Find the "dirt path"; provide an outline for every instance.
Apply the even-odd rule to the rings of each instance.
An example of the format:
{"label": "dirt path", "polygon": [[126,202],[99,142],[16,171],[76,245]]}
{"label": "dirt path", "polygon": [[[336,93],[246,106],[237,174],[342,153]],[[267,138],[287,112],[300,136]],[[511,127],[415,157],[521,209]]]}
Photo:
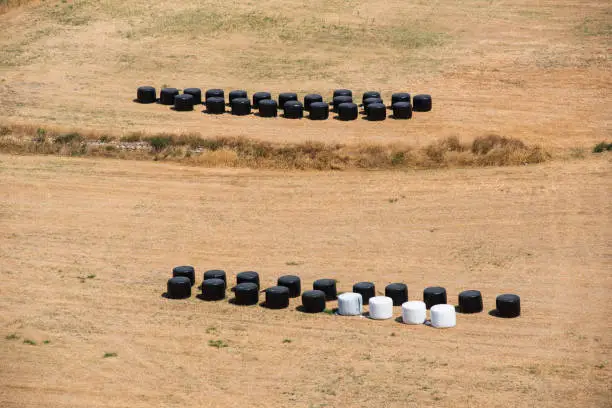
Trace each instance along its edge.
{"label": "dirt path", "polygon": [[[0,406],[7,407],[293,406],[436,407],[479,406],[610,406],[612,352],[610,224],[610,155],[586,160],[526,167],[408,172],[285,173],[185,168],[168,164],[48,157],[1,156],[0,161],[0,332]],[[318,277],[338,278],[340,290],[349,290],[354,282],[372,279],[380,292],[388,282],[406,281],[411,299],[419,299],[424,286],[445,285],[452,303],[462,289],[481,289],[487,311],[493,309],[495,296],[508,291],[522,297],[523,317],[504,321],[486,314],[458,316],[458,326],[451,330],[404,326],[396,322],[304,314],[295,310],[297,299],[288,310],[271,311],[257,306],[242,308],[223,302],[208,304],[194,298],[177,302],[161,298],[172,265],[195,264],[199,279],[206,268],[224,268],[232,281],[240,270],[254,269],[261,273],[263,286],[273,285],[277,276],[287,273],[299,274],[306,288]],[[209,340],[222,340],[228,347],[209,347]]]}

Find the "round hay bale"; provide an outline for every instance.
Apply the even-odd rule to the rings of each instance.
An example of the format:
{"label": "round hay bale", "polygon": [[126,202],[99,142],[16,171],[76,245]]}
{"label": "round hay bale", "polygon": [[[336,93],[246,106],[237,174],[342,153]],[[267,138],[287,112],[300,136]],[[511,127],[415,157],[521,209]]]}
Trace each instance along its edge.
{"label": "round hay bale", "polygon": [[332,279],[320,279],[313,282],[313,290],[319,290],[325,293],[326,297],[326,300],[330,301],[331,300],[336,300],[337,297],[336,280]]}
{"label": "round hay bale", "polygon": [[278,106],[279,108],[283,108],[286,102],[291,101],[298,101],[298,95],[295,93],[289,92],[285,92],[287,93],[280,93],[278,97]]}
{"label": "round hay bale", "polygon": [[367,119],[370,121],[382,121],[386,119],[386,108],[384,104],[376,102],[377,103],[372,103],[367,106]]}
{"label": "round hay bale", "polygon": [[323,102],[323,98],[321,95],[317,94],[308,94],[304,96],[304,108],[306,111],[310,111],[310,105],[314,102]]}
{"label": "round hay bale", "polygon": [[497,316],[505,318],[512,318],[520,316],[521,311],[520,302],[520,296],[513,294],[501,294],[496,299],[496,310]]}
{"label": "round hay bale", "polygon": [[402,304],[402,319],[404,323],[409,324],[423,324],[426,319],[426,306],[424,302],[420,301],[409,301]]}
{"label": "round hay bale", "polygon": [[238,284],[235,288],[235,304],[240,305],[253,305],[258,303],[259,299],[259,287],[257,283],[251,282],[244,282]]}
{"label": "round hay bale", "polygon": [[144,104],[155,103],[157,99],[156,96],[156,90],[154,87],[148,86],[142,86],[137,88],[137,101],[140,103]]}
{"label": "round hay bale", "polygon": [[289,289],[284,286],[276,286],[265,289],[265,307],[272,309],[281,309],[289,307]]}
{"label": "round hay bale", "polygon": [[205,93],[205,99],[207,103],[209,99],[210,98],[220,98],[224,100],[224,90],[222,89],[207,89]]}
{"label": "round hay bale", "polygon": [[202,93],[200,88],[187,88],[182,92],[185,94],[194,96],[193,97],[193,103],[194,105],[203,103],[202,102]]}
{"label": "round hay bale", "polygon": [[174,267],[172,271],[173,277],[186,277],[190,279],[191,285],[192,287],[195,283],[195,270],[193,266],[176,266],[178,267]]}
{"label": "round hay bale", "polygon": [[267,99],[265,100],[261,100],[258,102],[259,108],[259,115],[262,117],[276,117],[277,115],[277,109],[278,107],[276,101],[275,101],[271,99]]}
{"label": "round hay bale", "polygon": [[408,93],[403,92],[399,92],[397,93],[393,93],[391,103],[392,105],[398,102],[406,102],[411,103],[411,95]]}
{"label": "round hay bale", "polygon": [[429,287],[424,290],[423,295],[423,301],[425,302],[427,309],[431,309],[432,306],[439,304],[447,304],[447,296],[445,288],[439,287]]}
{"label": "round hay bale", "polygon": [[249,99],[243,98],[234,98],[231,103],[231,111],[232,115],[241,116],[249,115],[251,112],[251,105]]}
{"label": "round hay bale", "polygon": [[342,103],[338,105],[338,119],[345,121],[349,121],[357,119],[358,115],[358,106],[353,103]]}
{"label": "round hay bale", "polygon": [[303,107],[302,103],[296,100],[292,100],[286,102],[283,107],[284,112],[283,117],[289,119],[301,119],[303,116]]}
{"label": "round hay bale", "polygon": [[248,96],[247,91],[243,90],[232,90],[231,92],[230,90],[228,97],[230,105],[231,105],[231,103],[234,99],[243,98],[248,99]]}
{"label": "round hay bale", "polygon": [[393,301],[391,298],[384,296],[376,296],[369,299],[369,317],[376,320],[390,319],[393,315]]}
{"label": "round hay bale", "polygon": [[182,276],[175,276],[177,277],[170,278],[167,283],[167,297],[173,299],[180,299],[189,298],[191,295],[191,288],[192,284],[189,278]]}
{"label": "round hay bale", "polygon": [[374,283],[370,282],[360,282],[353,285],[352,292],[361,294],[364,306],[369,304],[369,299],[375,296],[375,287]]}
{"label": "round hay bale", "polygon": [[289,297],[294,298],[300,296],[301,292],[301,281],[299,277],[294,275],[285,275],[278,278],[277,283],[278,286],[286,286],[289,290]]}
{"label": "round hay bale", "polygon": [[266,91],[262,92],[257,92],[253,94],[253,108],[259,109],[259,101],[268,99],[272,99],[272,96],[270,92],[264,92]]}
{"label": "round hay bale", "polygon": [[458,297],[459,303],[459,311],[466,314],[477,313],[482,312],[483,308],[483,304],[481,292],[477,290],[467,290],[460,293]]}
{"label": "round hay bale", "polygon": [[431,111],[432,107],[432,99],[430,95],[424,94],[418,94],[420,95],[415,95],[413,98],[413,110],[417,112],[426,112]]}
{"label": "round hay bale", "polygon": [[392,105],[393,113],[393,118],[396,119],[408,119],[412,118],[412,107],[410,103],[408,102],[397,102]]}
{"label": "round hay bale", "polygon": [[387,285],[385,289],[385,295],[393,300],[393,306],[400,306],[404,303],[408,301],[408,288],[406,284],[402,283],[392,283]]}
{"label": "round hay bale", "polygon": [[174,103],[174,99],[176,95],[180,95],[178,89],[174,88],[163,88],[160,92],[160,98],[159,100],[160,104],[165,105],[173,105]]}
{"label": "round hay bale", "polygon": [[184,94],[180,95],[176,95],[174,99],[174,107],[175,111],[192,111],[194,105],[193,100],[193,96],[189,94]]}
{"label": "round hay bale", "polygon": [[209,301],[216,301],[221,300],[225,298],[226,283],[224,280],[216,278],[211,278],[203,281],[201,286],[202,292],[201,299]]}
{"label": "round hay bale", "polygon": [[310,313],[319,313],[325,311],[326,301],[326,295],[323,291],[317,290],[313,290],[309,291],[305,291],[302,295],[302,305],[305,312]]}
{"label": "round hay bale", "polygon": [[455,309],[453,305],[443,304],[438,304],[431,307],[430,312],[431,323],[433,327],[440,328],[450,328],[456,326],[456,314]]}
{"label": "round hay bale", "polygon": [[347,292],[339,295],[338,298],[338,314],[346,316],[352,316],[361,315],[362,311],[362,307],[363,303],[362,296],[357,293]]}
{"label": "round hay bale", "polygon": [[259,274],[257,272],[253,271],[244,271],[246,272],[242,272],[238,273],[236,277],[238,285],[242,283],[253,283],[257,285],[258,288],[260,284]]}
{"label": "round hay bale", "polygon": [[333,91],[333,97],[342,96],[350,96],[352,100],[352,91],[347,89],[338,89]]}
{"label": "round hay bale", "polygon": [[226,272],[222,270],[209,270],[203,273],[203,280],[214,279],[220,279],[224,281],[225,282],[225,286],[227,287],[227,283]]}
{"label": "round hay bale", "polygon": [[225,112],[225,100],[221,97],[209,97],[206,101],[206,111],[211,114],[221,114]]}
{"label": "round hay bale", "polygon": [[334,96],[332,104],[334,112],[338,112],[338,106],[343,103],[352,103],[353,101],[352,96],[342,95],[340,96]]}
{"label": "round hay bale", "polygon": [[364,112],[367,116],[368,111],[368,107],[370,104],[377,103],[383,103],[383,100],[379,98],[367,98],[367,99],[363,101]]}
{"label": "round hay bale", "polygon": [[367,91],[363,93],[362,98],[362,105],[366,99],[371,98],[381,98],[381,96],[380,92],[376,91]]}
{"label": "round hay bale", "polygon": [[310,106],[310,112],[309,119],[314,120],[324,120],[328,119],[329,115],[329,105],[324,102],[312,102]]}

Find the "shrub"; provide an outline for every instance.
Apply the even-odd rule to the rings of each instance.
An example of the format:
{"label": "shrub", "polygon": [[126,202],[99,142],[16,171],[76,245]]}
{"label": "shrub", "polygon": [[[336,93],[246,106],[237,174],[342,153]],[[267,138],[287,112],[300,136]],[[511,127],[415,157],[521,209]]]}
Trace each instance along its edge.
{"label": "shrub", "polygon": [[612,143],[600,142],[593,148],[593,153],[601,153],[605,151],[609,151],[612,150]]}
{"label": "shrub", "polygon": [[62,144],[68,144],[78,142],[82,142],[83,138],[79,133],[75,132],[70,133],[58,135],[55,139],[55,143]]}
{"label": "shrub", "polygon": [[167,147],[172,143],[172,139],[171,137],[161,136],[156,136],[152,137],[147,140],[150,144],[155,152],[159,152],[166,148]]}

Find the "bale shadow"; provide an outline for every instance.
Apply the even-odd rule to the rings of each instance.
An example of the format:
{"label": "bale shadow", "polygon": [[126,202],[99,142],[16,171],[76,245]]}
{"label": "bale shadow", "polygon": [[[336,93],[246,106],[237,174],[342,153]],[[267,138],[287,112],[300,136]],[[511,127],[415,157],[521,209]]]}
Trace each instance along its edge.
{"label": "bale shadow", "polygon": [[221,299],[214,299],[216,300],[211,299],[207,299],[202,295],[204,294],[199,294],[195,297],[202,301],[211,302],[215,302],[223,300],[227,299],[225,297]]}
{"label": "bale shadow", "polygon": [[512,319],[518,317],[520,316],[511,317],[508,317],[500,315],[497,309],[493,309],[488,312],[488,313],[490,316],[502,319]]}
{"label": "bale shadow", "polygon": [[271,116],[264,116],[262,115],[258,112],[252,114],[255,115],[253,116],[264,118],[275,118],[279,117],[279,115]]}
{"label": "bale shadow", "polygon": [[228,114],[226,113],[230,113],[228,111],[218,112],[208,112],[207,109],[204,109],[200,112],[203,114],[214,116],[218,116]]}
{"label": "bale shadow", "polygon": [[168,294],[168,292],[163,292],[161,295],[162,298],[171,299]]}

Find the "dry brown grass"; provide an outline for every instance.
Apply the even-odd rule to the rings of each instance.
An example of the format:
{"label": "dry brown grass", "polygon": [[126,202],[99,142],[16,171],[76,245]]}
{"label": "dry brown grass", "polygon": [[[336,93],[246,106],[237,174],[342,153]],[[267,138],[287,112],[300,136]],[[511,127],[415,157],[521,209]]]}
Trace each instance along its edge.
{"label": "dry brown grass", "polygon": [[472,143],[463,143],[456,137],[449,137],[419,148],[406,144],[363,143],[357,144],[337,144],[311,141],[291,144],[282,144],[243,137],[225,137],[205,138],[196,133],[174,134],[167,133],[149,134],[143,132],[131,133],[120,137],[95,131],[63,131],[59,129],[44,129],[27,125],[0,127],[0,152],[16,154],[50,154],[66,156],[91,156],[141,160],[172,161],[209,167],[239,167],[277,169],[320,170],[410,168],[421,169],[452,167],[503,166],[542,163],[552,156],[539,146],[529,146],[517,139],[494,135],[475,138]]}
{"label": "dry brown grass", "polygon": [[23,5],[34,2],[36,0],[0,0],[0,14],[7,13],[10,9],[22,6]]}

